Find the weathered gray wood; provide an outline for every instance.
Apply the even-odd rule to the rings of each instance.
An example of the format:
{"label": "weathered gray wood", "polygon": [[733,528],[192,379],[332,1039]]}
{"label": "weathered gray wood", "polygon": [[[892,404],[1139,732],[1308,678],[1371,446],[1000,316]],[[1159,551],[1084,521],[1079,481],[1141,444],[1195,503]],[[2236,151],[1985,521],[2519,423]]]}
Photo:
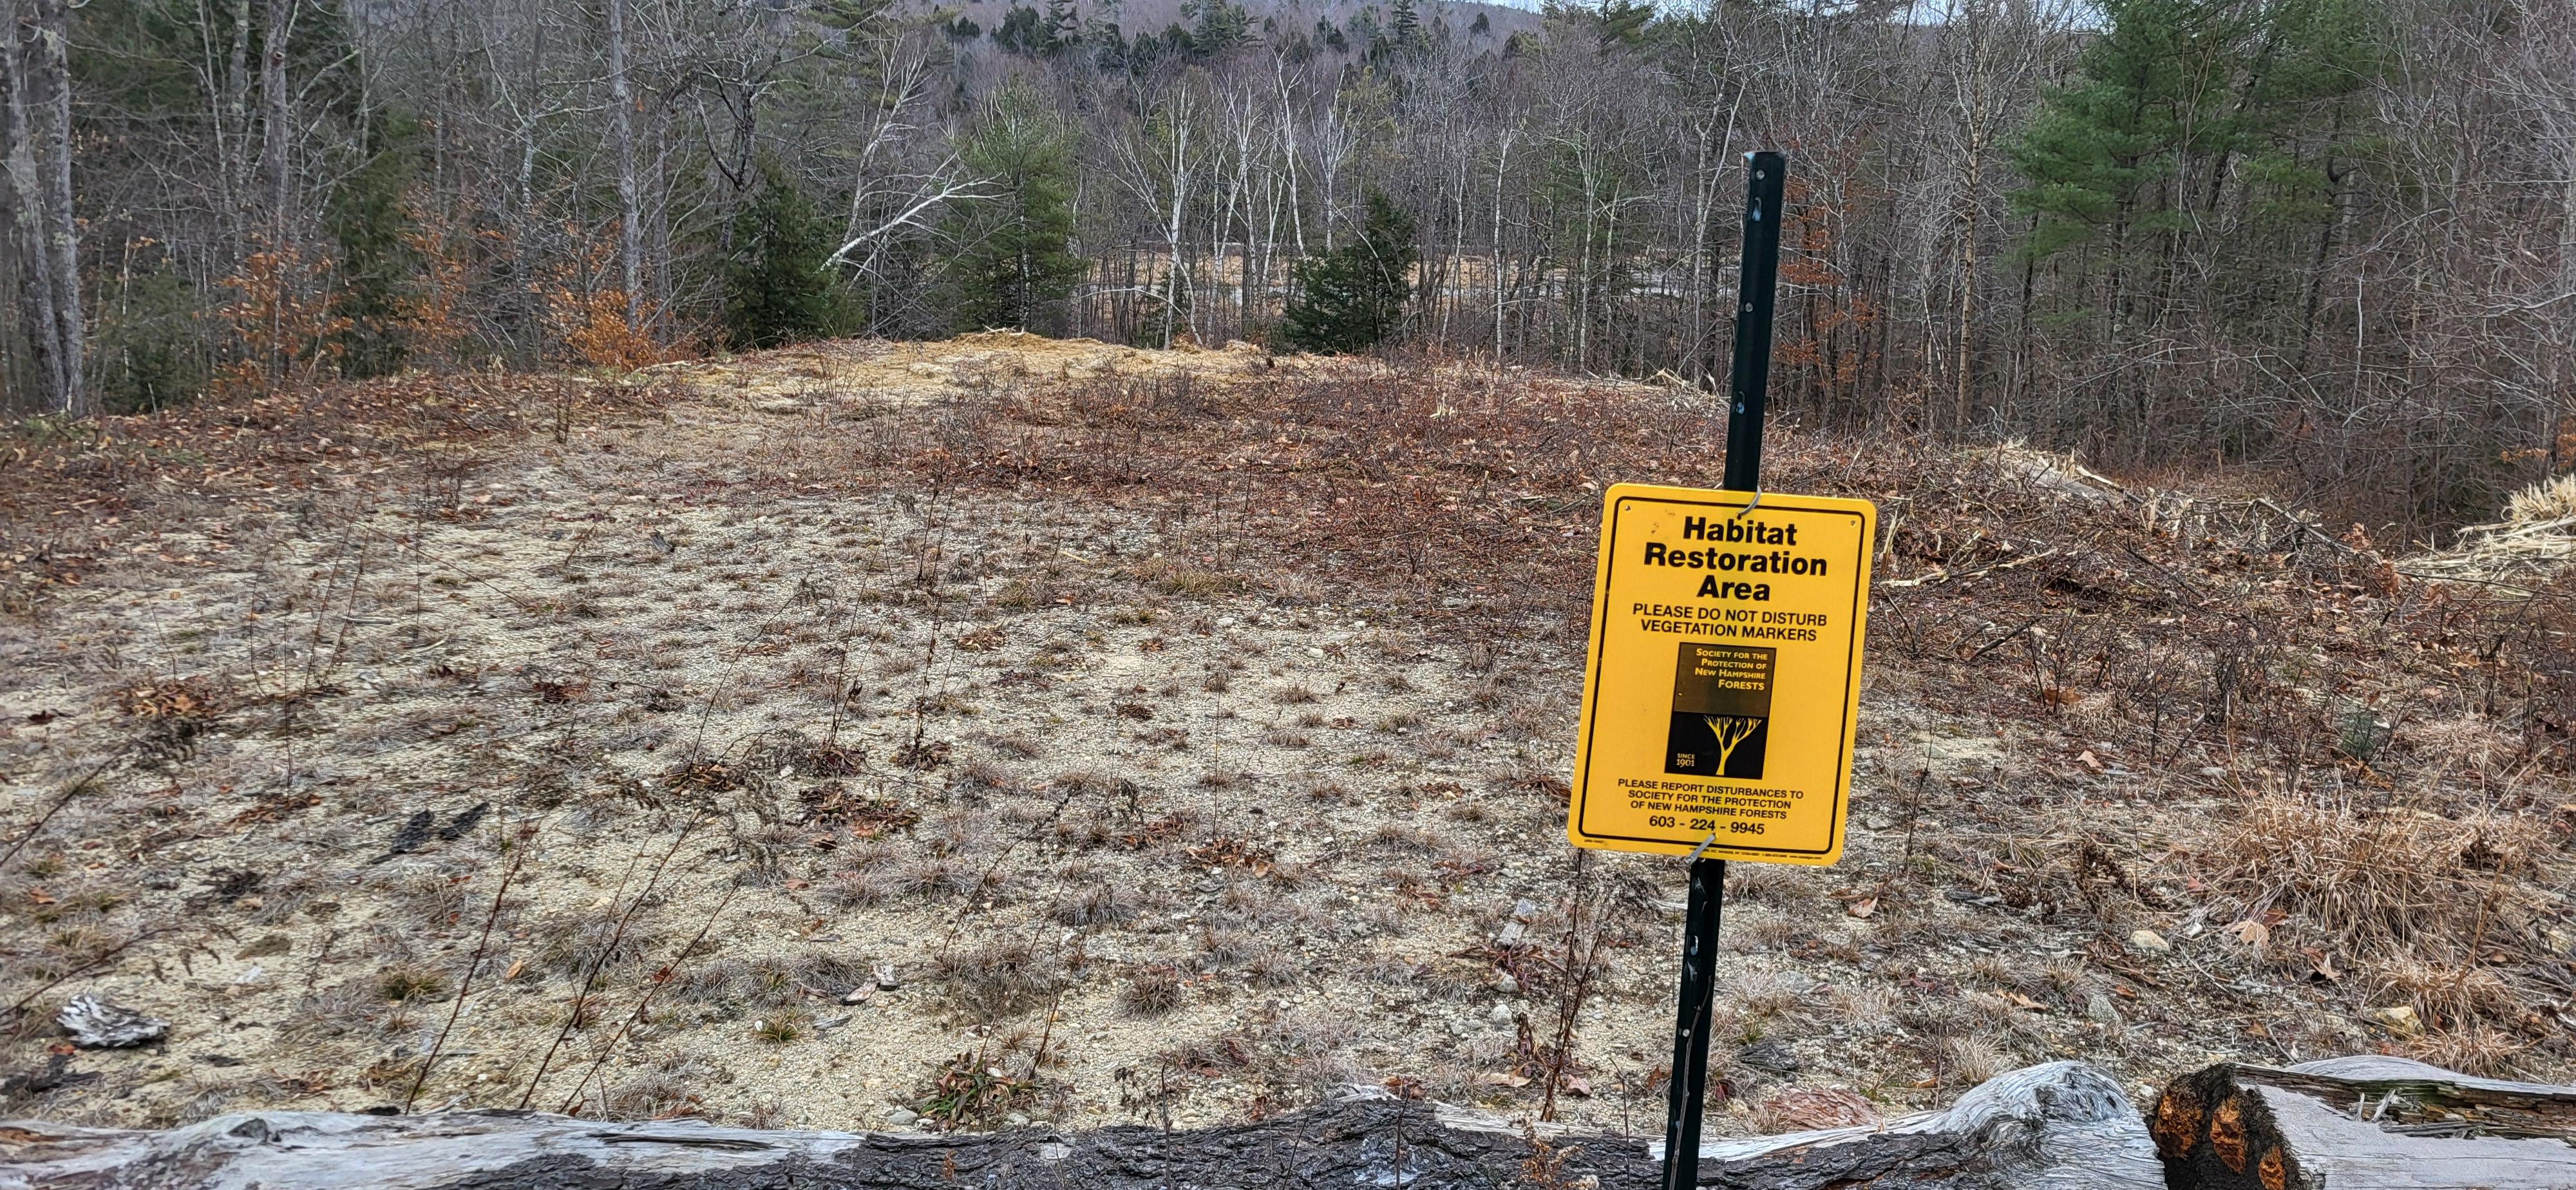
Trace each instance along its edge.
{"label": "weathered gray wood", "polygon": [[2224,1190],[2576,1190],[2576,1088],[2475,1078],[2397,1057],[2355,1056],[2280,1068],[2224,1064],[2175,1079],[2159,1098],[2151,1127],[2172,1187]]}
{"label": "weathered gray wood", "polygon": [[[614,1124],[537,1113],[475,1112],[403,1117],[291,1112],[238,1113],[169,1131],[84,1129],[21,1121],[0,1124],[0,1187],[286,1190],[602,1187],[731,1190],[802,1188],[1201,1190],[1314,1186],[1465,1190],[1536,1184],[1554,1190],[1653,1190],[1658,1170],[1655,1148],[1642,1139],[1518,1125],[1486,1113],[1362,1092],[1316,1109],[1257,1123],[1179,1133],[1129,1126],[1066,1134],[1030,1130],[986,1135],[925,1136],[735,1129],[688,1121]],[[1875,1128],[1846,1128],[1706,1146],[1701,1184],[1726,1190],[1821,1190],[1832,1187],[1920,1190],[2142,1190],[2162,1184],[2143,1123],[2109,1077],[2078,1063],[2053,1063],[2004,1075],[1948,1108]]]}
{"label": "weathered gray wood", "polygon": [[170,1031],[167,1022],[106,1001],[91,992],[73,996],[56,1014],[56,1022],[71,1038],[74,1044],[82,1048],[124,1048],[141,1045],[164,1037]]}
{"label": "weathered gray wood", "polygon": [[[1882,1184],[1866,1180],[1900,1174],[1914,1179],[1883,1184],[1941,1186],[2008,1186],[2028,1190],[2126,1190],[2162,1186],[2151,1141],[2144,1135],[2139,1112],[2112,1077],[2080,1062],[2052,1062],[2007,1072],[1969,1091],[1948,1109],[1904,1117],[1881,1125],[1703,1144],[1701,1180],[1731,1187]],[[1759,1181],[1759,1171],[1793,1156],[1802,1173],[1829,1165],[1851,1182]],[[1710,1166],[1740,1170],[1741,1182],[1709,1177]],[[1933,1180],[1946,1167],[1955,1170],[1948,1181]],[[1659,1160],[1662,1145],[1650,1146]]]}

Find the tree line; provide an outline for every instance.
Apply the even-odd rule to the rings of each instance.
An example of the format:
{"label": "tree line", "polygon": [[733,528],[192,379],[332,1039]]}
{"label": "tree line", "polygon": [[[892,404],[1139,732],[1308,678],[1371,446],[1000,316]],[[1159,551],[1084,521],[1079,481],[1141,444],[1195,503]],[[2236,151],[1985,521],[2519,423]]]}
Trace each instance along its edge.
{"label": "tree line", "polygon": [[2276,471],[2298,496],[2413,530],[2482,516],[2507,488],[2576,463],[2576,0],[1711,0],[1659,7],[1619,0],[1526,13],[1417,0],[1334,7],[1187,0],[1159,31],[1112,0],[1011,5],[987,30],[965,11],[843,0],[0,0],[0,112],[7,407],[78,414],[153,408],[208,392],[429,368],[637,365],[680,354],[844,335],[920,338],[1000,325],[1153,345],[1245,339],[1326,350],[1393,349],[1715,388],[1726,374],[1745,150],[1791,154],[1773,408],[1804,424],[1961,440],[2026,439],[2138,470],[2242,460]]}

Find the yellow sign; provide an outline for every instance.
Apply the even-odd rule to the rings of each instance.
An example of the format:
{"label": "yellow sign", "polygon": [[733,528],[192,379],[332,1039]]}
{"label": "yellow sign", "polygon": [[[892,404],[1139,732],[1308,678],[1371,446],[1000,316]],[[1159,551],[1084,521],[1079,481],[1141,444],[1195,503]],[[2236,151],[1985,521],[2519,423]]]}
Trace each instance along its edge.
{"label": "yellow sign", "polygon": [[1867,501],[1621,484],[1607,490],[1567,835],[1576,846],[1669,854],[1704,853],[1714,858],[1811,865],[1832,864],[1842,852],[1876,511]]}

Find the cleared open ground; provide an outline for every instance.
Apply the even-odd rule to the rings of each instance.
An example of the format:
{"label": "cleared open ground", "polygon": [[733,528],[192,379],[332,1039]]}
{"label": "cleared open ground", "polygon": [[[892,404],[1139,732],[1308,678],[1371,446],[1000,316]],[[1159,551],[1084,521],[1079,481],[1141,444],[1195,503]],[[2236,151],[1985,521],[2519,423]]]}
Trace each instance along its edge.
{"label": "cleared open ground", "polygon": [[[1659,1127],[1680,865],[1570,851],[1560,834],[1599,484],[1715,481],[1717,408],[1695,393],[1507,373],[983,337],[938,344],[853,344],[661,369],[621,381],[452,377],[113,423],[96,438],[19,437],[0,515],[1,993],[17,1008],[0,1075],[44,1071],[54,1005],[91,990],[173,1022],[166,1045],[79,1055],[10,1111],[100,1124],[174,1123],[241,1106],[514,1105],[820,1127],[1242,1118],[1364,1080],[1525,1113]],[[2375,1048],[2564,1082],[2574,1040],[2565,596],[2412,580],[2357,536],[2337,542],[2259,502],[2110,486],[2037,454],[1824,440],[1785,430],[1774,447],[1777,486],[1879,499],[1885,515],[1850,852],[1835,870],[1737,867],[1720,1012],[1730,1128],[1827,1123],[1940,1099],[2009,1065],[2083,1056],[2141,1085],[2224,1054],[2279,1061]]]}

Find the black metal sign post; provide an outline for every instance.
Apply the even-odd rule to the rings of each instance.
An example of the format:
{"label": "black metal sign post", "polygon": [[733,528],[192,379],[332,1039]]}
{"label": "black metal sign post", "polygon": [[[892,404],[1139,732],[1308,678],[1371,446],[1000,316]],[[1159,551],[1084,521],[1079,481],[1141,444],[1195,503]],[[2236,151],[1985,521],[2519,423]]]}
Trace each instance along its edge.
{"label": "black metal sign post", "polygon": [[[1731,401],[1723,479],[1726,490],[1758,492],[1763,425],[1766,407],[1786,155],[1778,152],[1747,153],[1749,177],[1731,383]],[[1714,857],[1691,860],[1661,1190],[1691,1190],[1696,1184],[1715,990],[1714,971],[1721,924],[1725,861]]]}

